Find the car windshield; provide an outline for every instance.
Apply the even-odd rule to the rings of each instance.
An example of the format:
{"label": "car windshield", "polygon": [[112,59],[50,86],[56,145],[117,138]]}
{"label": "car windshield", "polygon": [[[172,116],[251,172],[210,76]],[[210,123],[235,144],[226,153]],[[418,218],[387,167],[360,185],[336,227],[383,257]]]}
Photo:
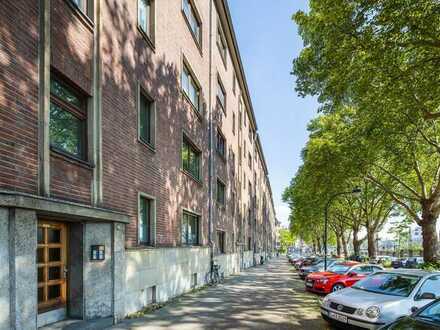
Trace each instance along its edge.
{"label": "car windshield", "polygon": [[414,317],[418,318],[421,318],[437,324],[440,324],[440,302],[437,302],[423,310]]}
{"label": "car windshield", "polygon": [[367,291],[377,293],[389,295],[405,297],[409,296],[421,278],[418,276],[394,273],[376,273],[358,282],[352,286],[353,288]]}
{"label": "car windshield", "polygon": [[347,272],[350,268],[351,266],[346,265],[342,264],[335,264],[328,268],[328,271],[339,274],[343,274]]}

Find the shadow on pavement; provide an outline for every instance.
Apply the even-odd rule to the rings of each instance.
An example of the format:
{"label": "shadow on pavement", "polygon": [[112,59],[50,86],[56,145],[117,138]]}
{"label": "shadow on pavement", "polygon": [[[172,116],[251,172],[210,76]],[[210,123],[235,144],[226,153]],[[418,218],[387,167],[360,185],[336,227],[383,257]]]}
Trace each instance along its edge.
{"label": "shadow on pavement", "polygon": [[266,265],[249,269],[240,275],[228,278],[224,284],[196,293],[187,295],[157,311],[138,319],[126,320],[112,329],[176,329],[180,330],[215,329],[301,329],[309,330],[331,329],[321,318],[319,310],[319,297],[305,291],[303,281],[299,279],[285,258],[281,257],[271,261]]}

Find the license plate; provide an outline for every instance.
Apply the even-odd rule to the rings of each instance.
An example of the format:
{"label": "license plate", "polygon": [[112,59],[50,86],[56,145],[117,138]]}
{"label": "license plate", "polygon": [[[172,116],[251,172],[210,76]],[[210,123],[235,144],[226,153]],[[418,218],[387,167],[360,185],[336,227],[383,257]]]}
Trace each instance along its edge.
{"label": "license plate", "polygon": [[313,287],[313,283],[309,282],[307,282],[306,285],[308,287]]}
{"label": "license plate", "polygon": [[341,322],[343,323],[347,323],[348,321],[346,316],[331,312],[329,312],[329,317],[336,320]]}

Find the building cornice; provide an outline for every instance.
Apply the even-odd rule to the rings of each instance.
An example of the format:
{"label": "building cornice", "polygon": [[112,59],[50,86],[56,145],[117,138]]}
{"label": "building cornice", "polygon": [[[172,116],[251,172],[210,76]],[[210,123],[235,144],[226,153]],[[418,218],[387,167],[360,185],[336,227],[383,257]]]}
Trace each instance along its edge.
{"label": "building cornice", "polygon": [[36,211],[39,216],[55,217],[75,221],[99,221],[127,223],[131,222],[128,214],[123,213],[107,209],[88,206],[88,205],[56,199],[17,192],[0,190],[0,207],[29,209]]}

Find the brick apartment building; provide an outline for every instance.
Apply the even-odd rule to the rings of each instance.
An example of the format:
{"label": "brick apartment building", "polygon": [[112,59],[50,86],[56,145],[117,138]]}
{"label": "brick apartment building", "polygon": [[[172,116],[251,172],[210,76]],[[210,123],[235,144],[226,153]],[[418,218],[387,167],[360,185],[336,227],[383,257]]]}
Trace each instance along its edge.
{"label": "brick apartment building", "polygon": [[220,265],[220,271],[226,276],[271,256],[275,246],[276,222],[267,168],[227,3],[222,0],[2,0],[0,4],[0,265],[0,329],[32,329],[66,318],[86,319],[111,318],[115,322],[155,301],[161,302],[204,284],[209,276],[212,261]]}

